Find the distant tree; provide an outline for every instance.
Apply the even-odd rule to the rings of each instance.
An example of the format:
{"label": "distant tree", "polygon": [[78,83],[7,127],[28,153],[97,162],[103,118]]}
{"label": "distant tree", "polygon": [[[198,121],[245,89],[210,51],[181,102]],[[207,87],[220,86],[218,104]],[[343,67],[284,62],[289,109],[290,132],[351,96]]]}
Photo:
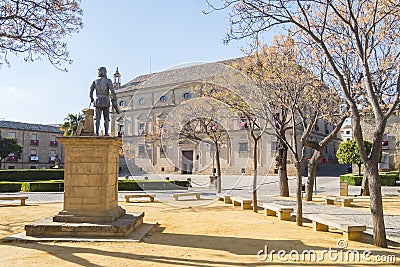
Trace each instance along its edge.
{"label": "distant tree", "polygon": [[[363,164],[356,141],[354,140],[350,140],[340,144],[339,148],[336,154],[337,159],[340,164],[356,164],[358,167],[359,174],[361,177],[361,165]],[[362,195],[369,195],[369,189],[367,184],[367,180],[363,178],[362,193]],[[368,141],[364,140],[364,146],[367,153],[370,153],[372,148],[372,143]]]}
{"label": "distant tree", "polygon": [[19,146],[17,139],[13,138],[2,138],[0,135],[0,170],[1,168],[1,161],[5,160],[10,154],[14,154],[14,156],[19,157],[21,156],[23,148],[20,144]]}
{"label": "distant tree", "polygon": [[79,121],[81,121],[83,119],[83,115],[79,113],[77,114],[72,114],[70,112],[64,120],[64,122],[60,128],[65,133],[62,135],[67,136],[72,136],[76,135],[76,132],[78,127]]}
{"label": "distant tree", "polygon": [[8,1],[1,1],[0,8],[0,66],[4,64],[9,64],[7,57],[9,53],[17,55],[19,54],[23,55],[25,61],[34,61],[44,57],[48,59],[52,65],[61,70],[63,62],[71,63],[67,46],[63,38],[79,31],[83,27],[82,18],[82,11],[80,8],[80,0],[10,0]]}

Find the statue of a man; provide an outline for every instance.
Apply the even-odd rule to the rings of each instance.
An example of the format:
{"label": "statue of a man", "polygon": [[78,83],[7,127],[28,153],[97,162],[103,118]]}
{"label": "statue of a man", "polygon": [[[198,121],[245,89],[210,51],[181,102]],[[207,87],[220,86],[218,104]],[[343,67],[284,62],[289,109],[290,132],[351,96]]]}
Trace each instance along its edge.
{"label": "statue of a man", "polygon": [[[107,78],[107,71],[105,67],[100,67],[98,70],[98,77],[100,77],[93,82],[90,88],[90,96],[91,102],[93,102],[96,109],[96,135],[99,136],[99,129],[102,112],[103,114],[104,122],[105,136],[108,136],[110,116],[110,92],[111,94],[111,101],[113,102],[113,106],[116,107],[117,98],[115,92],[112,81]],[[96,100],[94,100],[93,95],[93,90],[96,90]],[[116,108],[116,112],[119,113],[119,110]]]}

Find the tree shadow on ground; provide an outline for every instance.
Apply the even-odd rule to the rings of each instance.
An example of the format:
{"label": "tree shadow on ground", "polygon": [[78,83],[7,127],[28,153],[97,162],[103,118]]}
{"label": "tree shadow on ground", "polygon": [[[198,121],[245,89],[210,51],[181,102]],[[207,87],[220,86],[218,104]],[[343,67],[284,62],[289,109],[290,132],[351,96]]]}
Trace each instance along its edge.
{"label": "tree shadow on ground", "polygon": [[[298,240],[266,240],[262,239],[222,236],[216,236],[185,234],[164,233],[164,228],[160,227],[156,227],[149,236],[144,238],[143,243],[173,247],[176,255],[172,252],[170,256],[161,256],[157,254],[157,249],[149,251],[144,254],[135,253],[134,246],[140,246],[140,243],[123,243],[125,247],[126,251],[133,251],[133,252],[125,252],[106,250],[101,248],[85,247],[71,247],[64,243],[45,243],[25,242],[17,241],[0,243],[0,249],[5,250],[10,247],[16,247],[45,252],[68,263],[78,264],[82,266],[92,266],[96,267],[101,265],[93,263],[93,258],[87,259],[86,255],[98,255],[99,257],[112,257],[119,260],[124,259],[134,261],[146,262],[154,265],[169,264],[173,266],[193,266],[197,267],[210,266],[239,266],[282,265],[275,254],[274,261],[268,260],[264,262],[257,259],[257,254],[260,250],[264,250],[267,244],[269,253],[272,250],[278,251],[282,249],[286,251],[295,250],[299,251],[308,250],[321,251],[328,248],[315,245],[309,246]],[[215,250],[209,255],[217,255],[221,252],[227,252],[239,257],[243,257],[243,261],[239,263],[237,257],[231,261],[212,258],[208,259],[195,259],[196,255],[193,255],[189,258],[181,257],[183,248],[189,248]],[[352,262],[311,262],[303,261],[295,262],[289,261],[284,265],[300,266],[309,264],[313,266],[352,266]],[[389,254],[394,255],[399,258],[400,254],[384,251],[374,251],[372,255],[385,255]],[[374,266],[391,266],[386,263],[379,263],[375,262]],[[364,252],[359,250],[360,255]],[[133,244],[130,249],[130,244]]]}

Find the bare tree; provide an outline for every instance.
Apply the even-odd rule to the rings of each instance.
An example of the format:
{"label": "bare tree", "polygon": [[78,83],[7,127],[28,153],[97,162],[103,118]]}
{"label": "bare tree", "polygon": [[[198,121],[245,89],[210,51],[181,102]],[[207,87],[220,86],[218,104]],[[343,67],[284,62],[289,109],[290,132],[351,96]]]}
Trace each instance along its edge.
{"label": "bare tree", "polygon": [[[216,170],[217,180],[217,192],[221,194],[221,165],[220,161],[221,149],[223,145],[229,145],[229,134],[227,130],[227,119],[233,116],[232,114],[227,106],[216,100],[208,97],[204,97],[201,93],[195,98],[182,103],[179,107],[175,109],[168,115],[170,119],[166,120],[163,131],[164,139],[170,141],[175,140],[174,136],[181,140],[192,140],[198,143],[203,142],[210,144],[214,147],[215,151]],[[194,92],[201,92],[201,86],[193,90]]]}
{"label": "bare tree", "polygon": [[4,64],[9,64],[8,59],[8,54],[24,55],[24,61],[34,61],[43,57],[47,58],[52,65],[61,70],[63,62],[72,63],[66,44],[63,40],[64,37],[77,32],[82,28],[82,11],[80,8],[80,0],[10,0],[1,2],[0,7],[0,66]]}
{"label": "bare tree", "polygon": [[[258,164],[259,151],[258,146],[262,136],[266,131],[267,123],[261,124],[261,119],[257,116],[252,108],[251,104],[246,102],[241,96],[235,93],[236,90],[230,90],[226,88],[218,88],[218,90],[214,87],[205,94],[224,103],[234,112],[240,116],[245,121],[241,122],[246,126],[244,128],[249,131],[251,137],[253,142],[253,174],[252,189],[253,211],[256,212],[258,211],[257,183],[258,179]],[[251,93],[253,91],[246,91],[247,93]]]}
{"label": "bare tree", "polygon": [[[374,244],[381,247],[387,247],[382,201],[381,186],[378,171],[378,166],[382,140],[388,118],[398,106],[400,99],[400,78],[398,70],[400,51],[400,2],[389,0],[374,1],[370,0],[362,1],[339,0],[331,1],[240,0],[225,0],[223,8],[232,7],[231,16],[231,31],[227,40],[242,38],[268,30],[277,25],[288,25],[296,33],[296,37],[304,43],[315,48],[310,56],[325,59],[327,63],[327,73],[331,75],[332,84],[341,89],[341,95],[350,107],[354,137],[357,142],[362,160],[365,165],[365,175],[368,180],[370,192],[370,206],[373,224]],[[363,134],[361,126],[362,115],[374,116],[375,124],[372,152],[368,155],[363,145]],[[363,113],[368,110],[368,114]]]}

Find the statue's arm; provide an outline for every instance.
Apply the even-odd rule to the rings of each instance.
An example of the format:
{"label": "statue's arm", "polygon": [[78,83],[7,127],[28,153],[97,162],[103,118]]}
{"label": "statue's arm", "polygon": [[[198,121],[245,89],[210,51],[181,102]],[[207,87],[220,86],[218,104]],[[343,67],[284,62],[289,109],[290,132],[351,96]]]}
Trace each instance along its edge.
{"label": "statue's arm", "polygon": [[115,89],[114,89],[112,81],[109,79],[108,80],[108,85],[111,95],[111,99],[113,100],[117,100],[116,93],[115,94]]}

